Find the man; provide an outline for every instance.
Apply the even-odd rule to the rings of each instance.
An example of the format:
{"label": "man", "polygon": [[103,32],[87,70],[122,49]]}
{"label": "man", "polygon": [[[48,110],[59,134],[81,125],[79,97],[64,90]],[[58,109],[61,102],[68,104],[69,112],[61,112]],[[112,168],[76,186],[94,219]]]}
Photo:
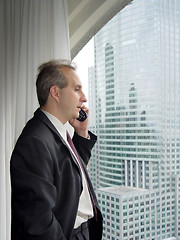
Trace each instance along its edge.
{"label": "man", "polygon": [[[77,120],[81,107],[88,115],[89,111],[84,105],[87,100],[82,90],[82,85],[78,76],[72,63],[67,61],[54,60],[40,65],[36,83],[37,93],[40,108],[34,113],[34,117],[27,123],[20,136],[13,151],[11,159],[12,208],[12,240],[73,240],[77,239],[82,240],[99,240],[102,236],[102,217],[86,168],[91,155],[91,151],[96,141],[96,136],[88,130],[88,116],[84,123]],[[73,140],[76,150],[72,145],[72,141],[67,130],[67,123],[69,122],[75,130]]]}

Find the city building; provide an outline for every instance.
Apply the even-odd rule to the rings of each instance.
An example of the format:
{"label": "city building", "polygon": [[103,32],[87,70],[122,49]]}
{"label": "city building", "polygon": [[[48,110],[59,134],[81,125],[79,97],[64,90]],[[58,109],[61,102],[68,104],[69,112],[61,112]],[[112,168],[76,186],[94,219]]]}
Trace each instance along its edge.
{"label": "city building", "polygon": [[98,141],[94,150],[89,170],[96,189],[104,217],[104,240],[137,240],[141,239],[152,240],[180,239],[180,0],[135,0],[121,11],[96,34],[94,38],[95,66],[89,70],[89,92],[90,100],[89,104],[90,112],[90,127],[98,136]]}

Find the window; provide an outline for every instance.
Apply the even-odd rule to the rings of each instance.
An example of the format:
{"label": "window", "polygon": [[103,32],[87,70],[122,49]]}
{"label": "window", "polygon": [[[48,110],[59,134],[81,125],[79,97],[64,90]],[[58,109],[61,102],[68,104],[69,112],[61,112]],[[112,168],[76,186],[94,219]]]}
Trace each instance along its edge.
{"label": "window", "polygon": [[[123,232],[124,239],[130,239],[129,235],[134,233],[138,234],[132,239],[157,239],[173,237],[176,210],[174,197],[180,184],[180,179],[175,180],[175,175],[180,175],[180,157],[178,153],[180,144],[180,67],[180,6],[176,0],[168,1],[160,1],[134,0],[103,27],[94,37],[94,66],[95,80],[90,75],[88,80],[90,83],[89,96],[93,96],[89,102],[90,113],[89,120],[90,130],[95,130],[98,140],[91,161],[93,171],[98,170],[96,175],[91,174],[92,180],[97,186],[97,194],[102,187],[106,192],[106,201],[102,201],[103,210],[112,207],[116,216],[112,221],[118,221],[121,230],[131,229],[132,232]],[[114,231],[113,225],[108,229],[105,222],[105,232],[110,234]],[[111,208],[110,214],[114,213]]]}

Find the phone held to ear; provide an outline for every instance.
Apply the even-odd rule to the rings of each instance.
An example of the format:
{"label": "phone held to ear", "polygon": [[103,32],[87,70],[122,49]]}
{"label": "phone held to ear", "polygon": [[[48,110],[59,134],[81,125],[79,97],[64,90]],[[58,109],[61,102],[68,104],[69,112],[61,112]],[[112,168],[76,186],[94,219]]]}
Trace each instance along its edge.
{"label": "phone held to ear", "polygon": [[79,113],[79,117],[76,119],[81,122],[82,122],[86,120],[87,116],[86,112],[82,109],[81,109]]}

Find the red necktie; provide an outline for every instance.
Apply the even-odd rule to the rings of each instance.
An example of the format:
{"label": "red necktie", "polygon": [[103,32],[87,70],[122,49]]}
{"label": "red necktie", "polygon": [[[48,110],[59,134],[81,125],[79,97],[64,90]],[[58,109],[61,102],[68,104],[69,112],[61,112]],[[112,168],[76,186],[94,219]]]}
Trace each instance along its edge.
{"label": "red necktie", "polygon": [[67,130],[67,140],[76,157],[80,166],[80,167],[82,170],[84,174],[88,188],[91,198],[95,214],[96,219],[97,221],[97,211],[93,197],[88,183],[85,171],[83,167],[80,159],[79,158],[78,154],[71,138]]}

